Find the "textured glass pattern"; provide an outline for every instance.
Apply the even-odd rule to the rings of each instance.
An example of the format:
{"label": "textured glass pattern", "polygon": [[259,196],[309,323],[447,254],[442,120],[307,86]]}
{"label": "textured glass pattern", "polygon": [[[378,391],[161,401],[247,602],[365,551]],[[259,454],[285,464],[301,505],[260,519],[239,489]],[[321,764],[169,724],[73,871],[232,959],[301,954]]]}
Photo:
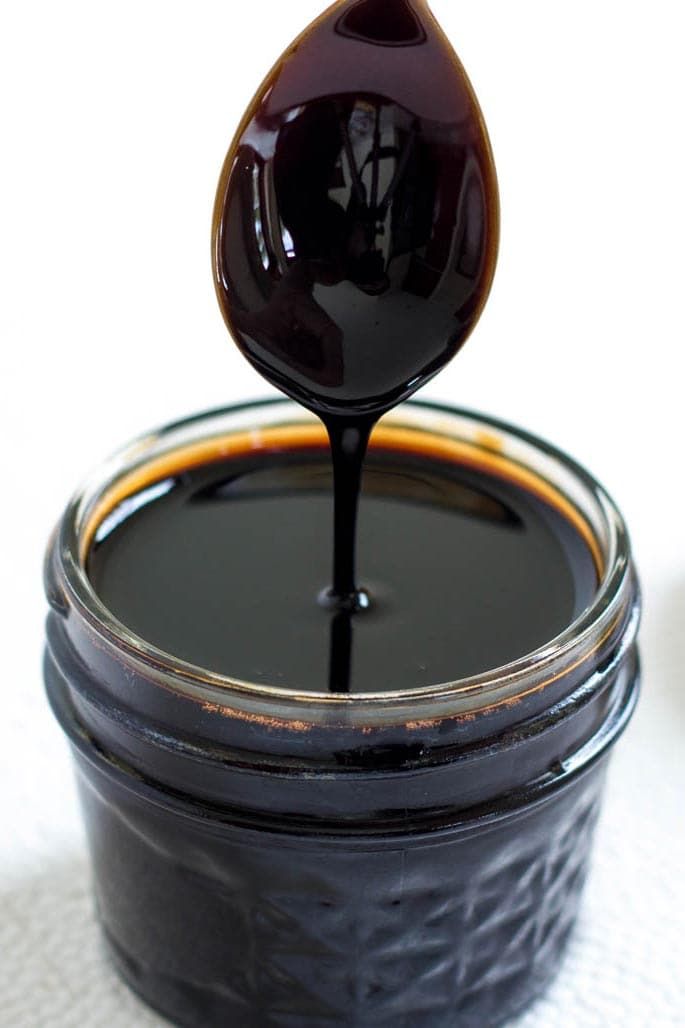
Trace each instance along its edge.
{"label": "textured glass pattern", "polygon": [[120,970],[137,990],[159,1009],[173,1011],[182,1024],[206,1028],[233,1023],[250,1028],[342,1025],[447,1028],[497,1025],[524,1007],[554,975],[577,912],[598,805],[602,775],[597,767],[565,790],[536,808],[525,808],[494,822],[401,839],[319,839],[247,830],[190,820],[171,825],[168,815],[138,797],[118,795],[116,813],[107,797],[112,785],[103,781],[104,793],[87,786],[83,791],[98,877],[96,888],[102,921]]}

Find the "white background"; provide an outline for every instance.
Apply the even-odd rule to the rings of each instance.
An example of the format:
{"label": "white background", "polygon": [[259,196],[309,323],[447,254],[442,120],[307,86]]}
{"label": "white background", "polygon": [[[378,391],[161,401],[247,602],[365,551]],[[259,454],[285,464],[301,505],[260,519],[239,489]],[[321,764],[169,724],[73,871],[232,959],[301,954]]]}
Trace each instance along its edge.
{"label": "white background", "polygon": [[[296,32],[321,10],[321,1],[120,0],[115,5],[82,0],[22,0],[0,8],[0,263],[2,544],[0,730],[0,1024],[13,1028],[132,1028],[159,1023],[116,983],[100,956],[88,896],[87,869],[65,745],[45,706],[39,681],[43,605],[40,578],[44,540],[71,491],[89,468],[131,435],[182,414],[269,392],[227,337],[214,297],[209,264],[210,214],[218,172],[237,121],[263,74]],[[683,25],[678,2],[503,0],[464,3],[435,0],[433,5],[472,78],[488,121],[500,177],[503,217],[500,264],[490,303],[466,349],[424,395],[494,413],[547,437],[590,467],[616,497],[630,524],[645,593],[643,702],[632,726],[618,747],[583,917],[563,973],[550,994],[524,1021],[525,1028],[685,1025],[683,928],[685,667],[685,548],[683,532],[683,248],[685,208]]]}

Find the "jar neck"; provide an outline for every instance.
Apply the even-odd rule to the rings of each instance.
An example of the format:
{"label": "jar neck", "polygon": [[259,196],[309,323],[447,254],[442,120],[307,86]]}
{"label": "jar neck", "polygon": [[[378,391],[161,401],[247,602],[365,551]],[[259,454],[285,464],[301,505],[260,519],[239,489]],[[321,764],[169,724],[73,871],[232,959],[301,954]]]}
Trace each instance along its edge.
{"label": "jar neck", "polygon": [[392,832],[394,824],[420,831],[469,819],[501,816],[544,799],[576,778],[605,756],[631,716],[638,693],[638,667],[634,638],[638,607],[589,675],[576,669],[559,683],[561,698],[540,710],[526,697],[513,709],[486,711],[474,719],[447,718],[437,722],[414,722],[362,731],[340,722],[317,726],[249,720],[228,715],[226,711],[194,707],[187,697],[163,693],[145,677],[137,676],[81,637],[77,653],[62,616],[53,611],[48,620],[46,683],[54,711],[82,757],[137,790],[143,781],[160,803],[169,803],[169,793],[190,807],[199,806],[267,828],[291,823],[300,831],[309,819],[318,831],[334,831],[342,821]]}
{"label": "jar neck", "polygon": [[203,705],[253,721],[301,722],[323,726],[343,722],[355,728],[376,728],[414,721],[441,720],[449,716],[467,717],[482,710],[515,704],[518,698],[545,691],[571,670],[592,660],[619,627],[631,607],[630,552],[621,517],[600,488],[581,468],[546,444],[491,419],[430,405],[408,403],[385,419],[373,439],[400,450],[420,443],[420,451],[512,479],[523,489],[536,492],[565,515],[587,542],[603,580],[594,601],[568,629],[541,649],[492,672],[433,687],[351,697],[312,693],[235,680],[173,658],[137,637],[111,615],[93,589],[85,569],[88,551],[98,527],[122,500],[178,471],[234,454],[246,446],[256,450],[278,446],[283,432],[290,445],[325,445],[325,432],[316,419],[287,400],[213,412],[169,427],[138,441],[116,455],[74,500],[63,517],[49,569],[49,592],[57,606],[69,607],[118,658],[166,690],[175,690]]}

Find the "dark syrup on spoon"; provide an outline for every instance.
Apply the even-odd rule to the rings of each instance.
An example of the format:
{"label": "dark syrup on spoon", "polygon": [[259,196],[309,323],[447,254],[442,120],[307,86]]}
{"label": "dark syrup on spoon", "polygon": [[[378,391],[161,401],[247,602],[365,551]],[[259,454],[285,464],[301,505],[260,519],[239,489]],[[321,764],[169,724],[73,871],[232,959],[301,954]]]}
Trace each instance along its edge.
{"label": "dark syrup on spoon", "polygon": [[214,219],[214,262],[217,293],[227,324],[245,356],[267,379],[322,418],[329,435],[334,473],[335,528],[332,586],[320,598],[332,610],[330,688],[336,692],[348,689],[353,616],[374,601],[357,584],[355,548],[361,470],[371,430],[379,417],[424,384],[456,354],[478,319],[492,282],[498,239],[498,207],[496,178],[485,126],[475,97],[461,65],[424,0],[342,0],[319,18],[289,49],[268,76],[248,109],[227,157],[219,184]]}

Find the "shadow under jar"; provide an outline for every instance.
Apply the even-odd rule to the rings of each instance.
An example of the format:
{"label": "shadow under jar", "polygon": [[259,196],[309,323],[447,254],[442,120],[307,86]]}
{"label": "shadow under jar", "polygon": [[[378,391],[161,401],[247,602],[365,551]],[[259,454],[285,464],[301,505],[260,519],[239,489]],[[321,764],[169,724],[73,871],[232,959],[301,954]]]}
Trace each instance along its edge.
{"label": "shadow under jar", "polygon": [[[544,989],[557,969],[578,909],[609,751],[633,712],[638,690],[638,590],[623,520],[598,484],[562,453],[518,430],[476,414],[411,402],[385,417],[371,439],[370,468],[391,453],[395,471],[386,481],[371,472],[362,498],[361,529],[369,490],[388,495],[402,480],[397,465],[441,461],[443,468],[535,497],[580,541],[597,569],[592,596],[555,637],[497,667],[441,684],[383,682],[377,689],[333,693],[324,674],[319,689],[230,677],[224,668],[204,668],[137,634],[105,606],[89,569],[98,544],[134,511],[189,475],[246,455],[267,462],[275,455],[325,453],[325,432],[315,418],[288,400],[211,411],[142,438],[110,460],[67,507],[49,547],[46,578],[49,601],[45,671],[50,702],[73,747],[92,857],[98,912],[109,950],[121,974],[144,999],[175,1022],[190,1028],[328,1025],[446,1028],[501,1025]],[[226,602],[235,604],[239,585],[228,581]],[[493,654],[500,626],[492,623]]]}

